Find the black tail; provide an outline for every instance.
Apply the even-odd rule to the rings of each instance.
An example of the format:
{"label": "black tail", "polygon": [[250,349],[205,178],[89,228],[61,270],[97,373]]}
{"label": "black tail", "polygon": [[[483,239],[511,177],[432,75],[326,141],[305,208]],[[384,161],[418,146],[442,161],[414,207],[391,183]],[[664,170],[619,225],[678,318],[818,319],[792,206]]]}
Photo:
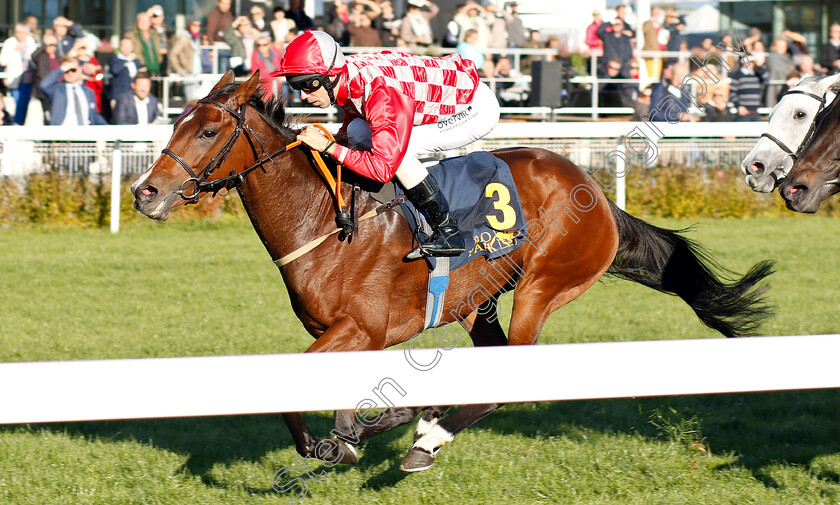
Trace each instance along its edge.
{"label": "black tail", "polygon": [[616,258],[606,273],[637,282],[662,292],[677,295],[689,304],[703,323],[728,337],[734,337],[755,334],[757,329],[773,312],[764,299],[765,286],[753,289],[758,282],[773,273],[773,261],[762,261],[753,266],[748,273],[738,280],[734,273],[722,267],[709,256],[702,246],[682,235],[683,230],[674,231],[656,227],[626,213],[610,201],[611,208],[618,226],[619,238],[619,247]]}

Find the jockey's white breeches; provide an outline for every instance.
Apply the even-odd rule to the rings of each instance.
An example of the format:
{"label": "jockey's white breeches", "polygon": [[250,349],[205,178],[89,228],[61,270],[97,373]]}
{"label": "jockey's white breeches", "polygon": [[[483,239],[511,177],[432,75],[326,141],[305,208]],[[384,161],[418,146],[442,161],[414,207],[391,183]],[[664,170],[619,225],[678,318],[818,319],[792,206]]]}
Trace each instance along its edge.
{"label": "jockey's white breeches", "polygon": [[[479,83],[470,106],[459,114],[442,118],[437,122],[412,127],[408,148],[395,176],[404,189],[412,188],[421,182],[429,173],[418,158],[431,153],[460,148],[473,142],[489,134],[499,122],[500,110],[497,98],[485,83]],[[348,125],[347,134],[352,144],[358,145],[365,149],[371,148],[371,130],[367,122],[358,117]]]}

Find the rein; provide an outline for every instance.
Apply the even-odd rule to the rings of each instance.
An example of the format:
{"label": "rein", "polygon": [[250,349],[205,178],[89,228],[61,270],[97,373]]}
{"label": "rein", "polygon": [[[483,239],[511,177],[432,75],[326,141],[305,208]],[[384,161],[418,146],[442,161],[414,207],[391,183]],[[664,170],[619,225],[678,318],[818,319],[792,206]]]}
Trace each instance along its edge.
{"label": "rein", "polygon": [[[246,176],[269,161],[273,162],[275,157],[301,145],[302,141],[294,141],[271,154],[266,154],[266,149],[259,136],[245,121],[246,103],[242,104],[238,112],[222,103],[212,99],[201,99],[196,103],[205,103],[219,107],[236,118],[237,123],[234,131],[216,155],[197,173],[177,154],[166,148],[161,151],[175,160],[190,176],[181,185],[177,193],[189,204],[198,203],[200,193],[209,192],[216,194],[225,189],[224,196],[232,189],[242,184]],[[234,168],[227,177],[208,182],[206,181],[223,163],[243,130],[247,130],[251,135],[245,134],[256,162],[238,174]],[[341,165],[337,164],[337,173],[334,179],[319,152],[311,148],[312,155],[322,175],[327,181],[331,195],[335,198],[337,209],[337,223],[348,236],[352,231],[352,223],[349,219],[346,205],[340,190],[341,180]],[[330,140],[334,140],[332,134],[319,124],[315,124]],[[255,137],[265,158],[261,158],[250,136]],[[189,184],[194,185],[192,194],[187,194],[185,186]]]}

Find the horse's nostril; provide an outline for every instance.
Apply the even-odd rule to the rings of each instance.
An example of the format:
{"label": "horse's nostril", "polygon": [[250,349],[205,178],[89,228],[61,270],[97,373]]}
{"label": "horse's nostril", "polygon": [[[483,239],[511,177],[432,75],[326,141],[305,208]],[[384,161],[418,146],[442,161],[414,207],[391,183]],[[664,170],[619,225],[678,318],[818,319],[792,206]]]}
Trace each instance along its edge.
{"label": "horse's nostril", "polygon": [[753,174],[757,175],[760,175],[764,173],[765,167],[762,162],[755,162],[750,166],[750,170]]}
{"label": "horse's nostril", "polygon": [[149,185],[137,188],[135,192],[135,197],[140,200],[150,200],[154,199],[158,192],[156,188],[152,186]]}
{"label": "horse's nostril", "polygon": [[802,184],[798,184],[793,186],[788,189],[788,194],[792,197],[801,198],[804,194],[808,192],[808,186]]}

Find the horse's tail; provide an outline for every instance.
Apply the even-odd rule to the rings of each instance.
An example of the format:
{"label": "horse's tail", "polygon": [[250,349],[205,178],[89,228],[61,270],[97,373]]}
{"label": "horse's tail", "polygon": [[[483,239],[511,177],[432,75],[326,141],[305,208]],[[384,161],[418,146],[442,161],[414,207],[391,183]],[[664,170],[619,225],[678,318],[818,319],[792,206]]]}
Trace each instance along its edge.
{"label": "horse's tail", "polygon": [[746,275],[738,279],[736,274],[722,267],[712,259],[702,246],[682,235],[685,230],[669,230],[656,227],[626,213],[610,201],[611,208],[618,226],[619,246],[615,260],[606,273],[636,282],[660,291],[678,296],[688,303],[703,323],[728,337],[733,337],[754,334],[763,321],[772,315],[772,309],[764,299],[765,286],[753,289],[759,281],[773,273],[773,261],[762,261],[753,266]]}

